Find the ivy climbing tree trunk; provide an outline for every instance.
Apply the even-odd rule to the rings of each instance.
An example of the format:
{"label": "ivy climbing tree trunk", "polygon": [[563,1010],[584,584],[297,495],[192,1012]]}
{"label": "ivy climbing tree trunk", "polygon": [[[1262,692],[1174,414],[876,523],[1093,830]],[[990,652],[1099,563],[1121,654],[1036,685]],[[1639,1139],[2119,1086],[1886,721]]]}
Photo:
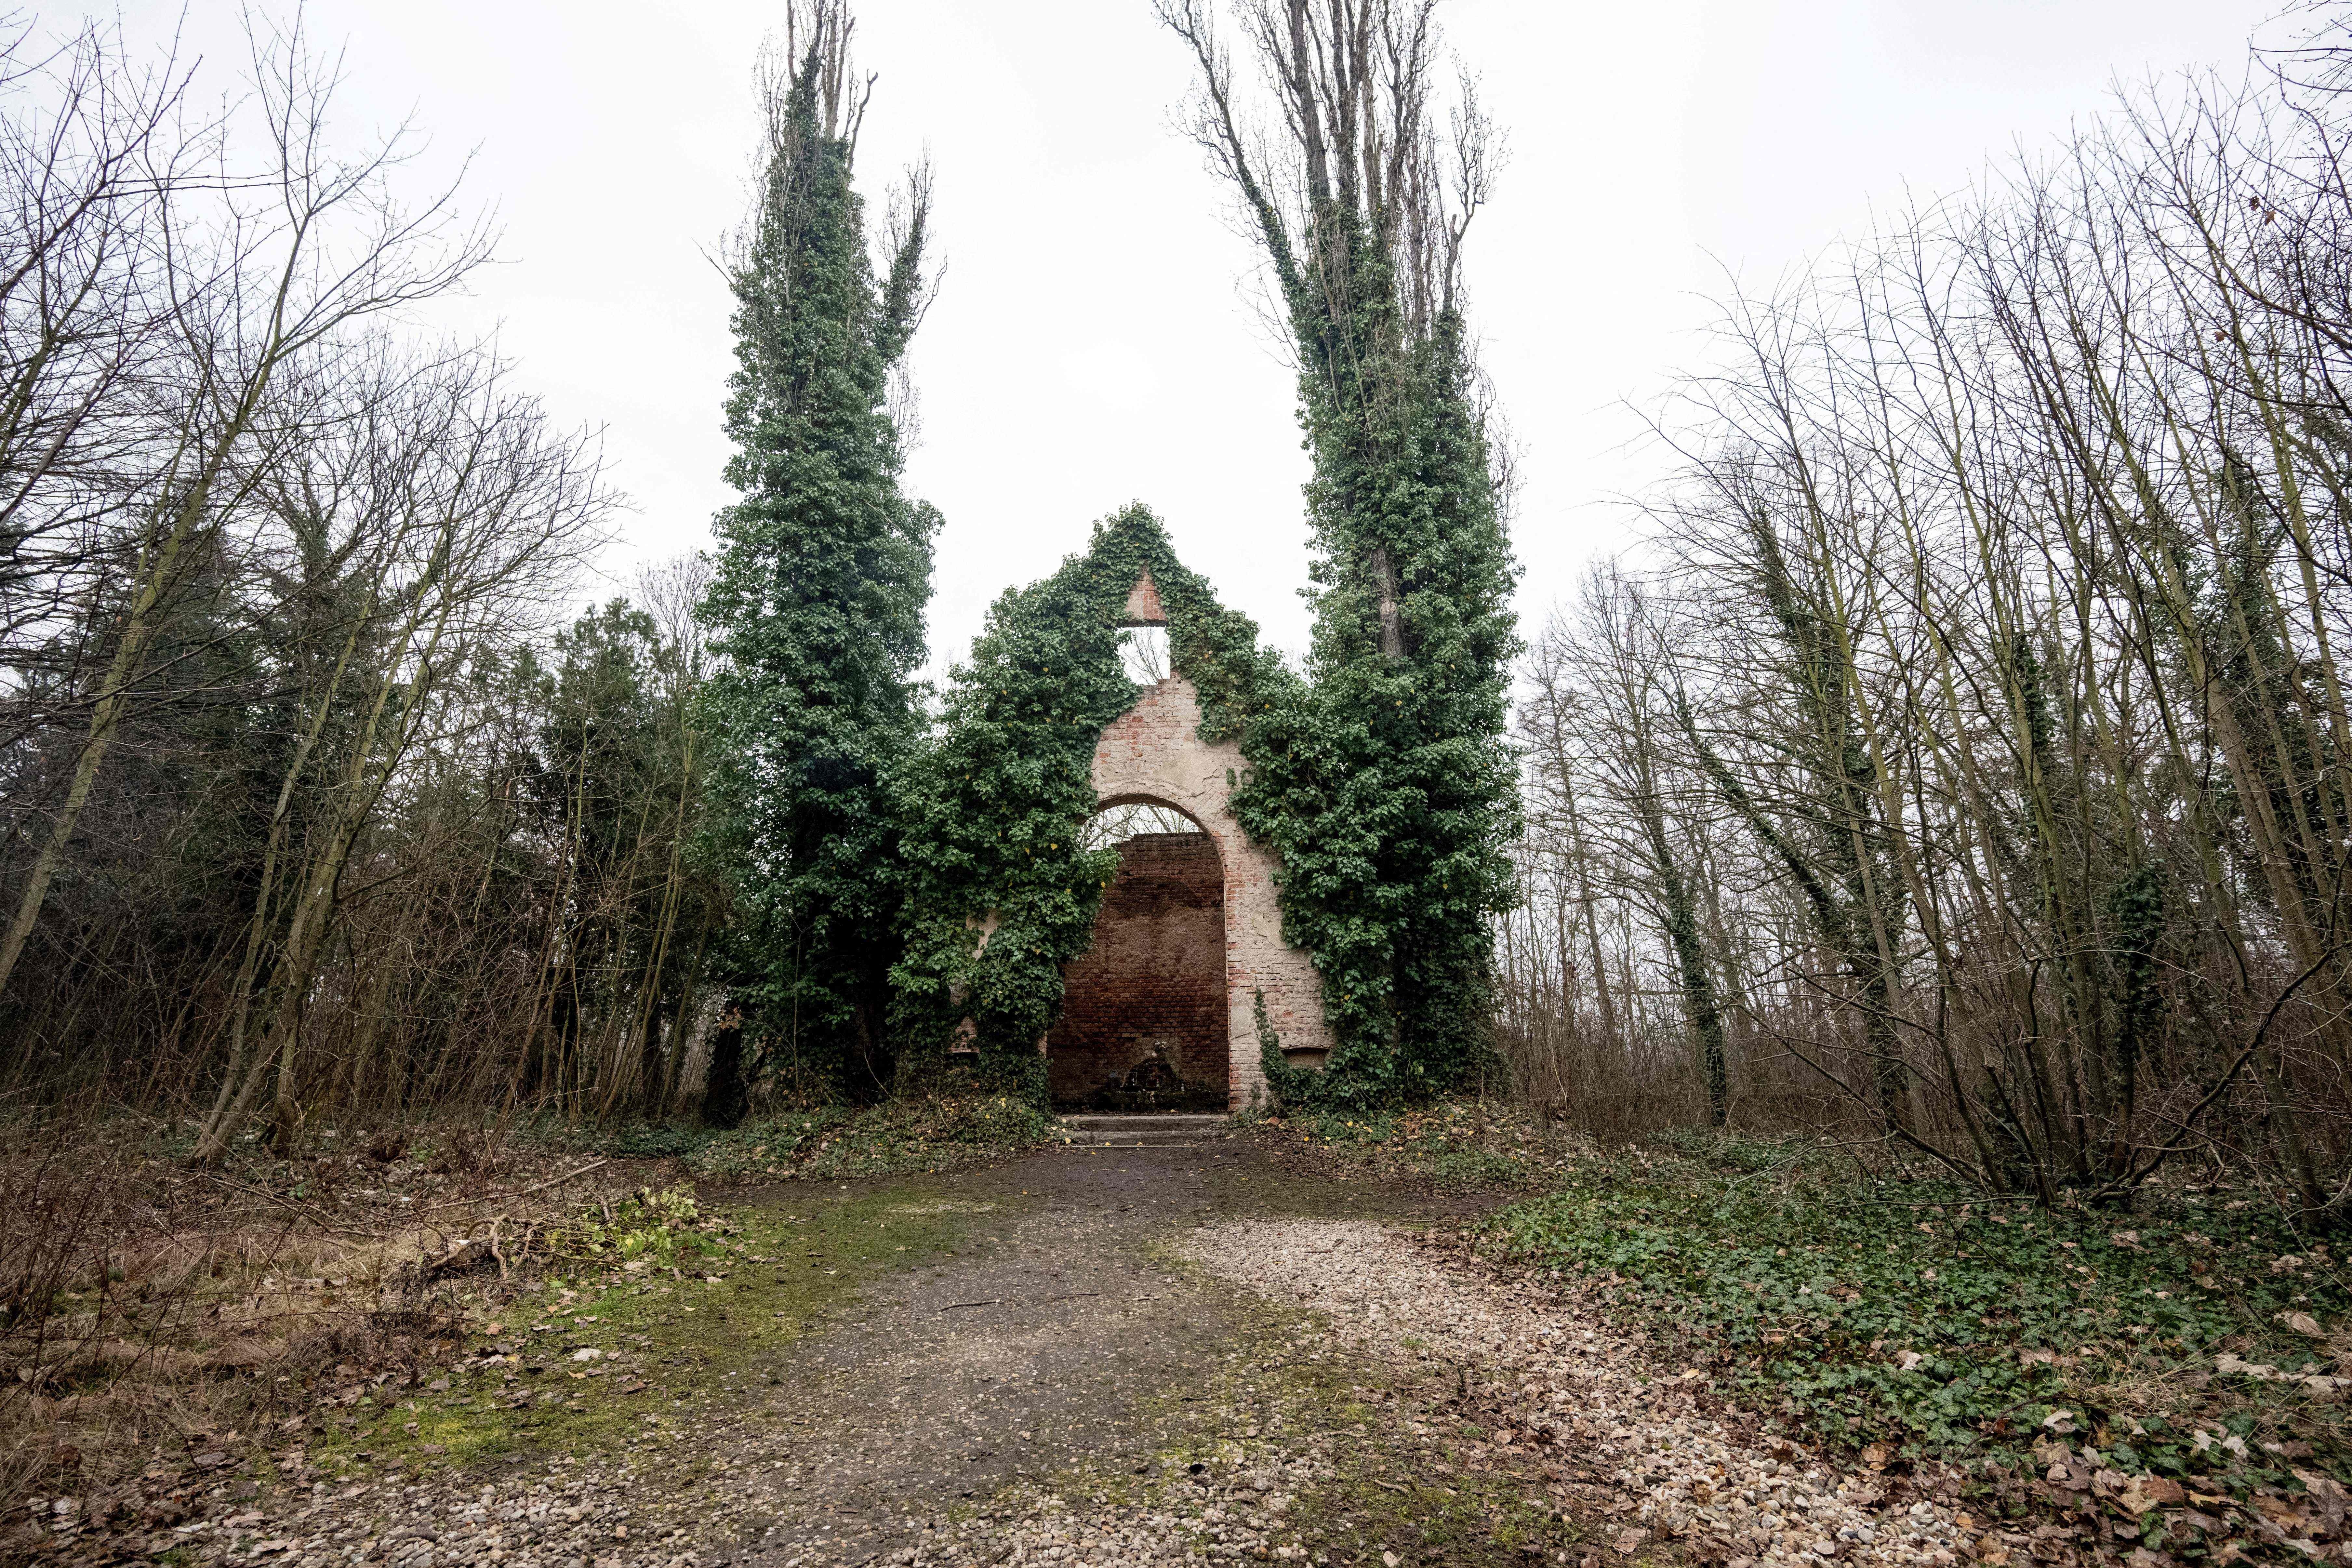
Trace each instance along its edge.
{"label": "ivy climbing tree trunk", "polygon": [[[868,88],[851,69],[852,17],[845,0],[795,0],[781,50],[765,57],[761,80],[766,133],[756,206],[730,259],[738,357],[724,422],[734,450],[726,476],[741,496],[715,520],[719,550],[701,610],[720,662],[704,694],[716,808],[704,852],[733,879],[737,918],[721,967],[743,1016],[743,1070],[820,1092],[878,1095],[893,1078],[884,1026],[898,900],[898,830],[887,795],[920,734],[912,676],[920,662],[937,513],[900,493],[900,437],[888,411],[889,382],[926,304],[927,177],[918,170],[893,211],[879,260],[870,252],[866,209],[854,183],[854,154]],[[716,1054],[709,1102],[731,1109],[738,1098]]]}
{"label": "ivy climbing tree trunk", "polygon": [[1157,0],[1160,18],[1191,51],[1197,73],[1195,134],[1255,232],[1287,315],[1313,474],[1307,489],[1317,617],[1306,682],[1243,736],[1253,773],[1234,805],[1243,825],[1280,856],[1286,936],[1315,958],[1336,1045],[1324,1074],[1306,1077],[1267,1056],[1269,1080],[1285,1099],[1370,1104],[1450,1089],[1486,1062],[1496,917],[1513,897],[1507,847],[1517,822],[1517,769],[1506,746],[1508,664],[1518,647],[1508,598],[1515,574],[1490,456],[1486,412],[1460,300],[1462,237],[1486,194],[1488,125],[1472,93],[1446,105],[1433,91],[1441,47],[1431,0],[1283,0],[1243,10],[1243,31],[1276,100],[1277,132],[1258,133],[1219,35],[1214,0]]}

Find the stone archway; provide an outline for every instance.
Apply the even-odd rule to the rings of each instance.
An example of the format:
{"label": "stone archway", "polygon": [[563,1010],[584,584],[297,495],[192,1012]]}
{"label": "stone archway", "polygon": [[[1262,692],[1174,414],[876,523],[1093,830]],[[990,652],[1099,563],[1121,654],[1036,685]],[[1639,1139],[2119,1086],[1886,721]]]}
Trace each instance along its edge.
{"label": "stone archway", "polygon": [[[1202,742],[1198,689],[1179,674],[1148,688],[1130,709],[1104,730],[1092,763],[1097,809],[1130,803],[1166,805],[1192,819],[1213,843],[1223,873],[1225,1002],[1229,1109],[1244,1109],[1263,1093],[1264,1079],[1255,1001],[1262,992],[1268,1021],[1280,1037],[1286,1059],[1296,1067],[1321,1068],[1330,1051],[1318,975],[1307,955],[1284,943],[1273,854],[1251,840],[1228,806],[1244,764],[1236,741]],[[1130,625],[1160,624],[1158,597],[1147,574],[1129,599]]]}

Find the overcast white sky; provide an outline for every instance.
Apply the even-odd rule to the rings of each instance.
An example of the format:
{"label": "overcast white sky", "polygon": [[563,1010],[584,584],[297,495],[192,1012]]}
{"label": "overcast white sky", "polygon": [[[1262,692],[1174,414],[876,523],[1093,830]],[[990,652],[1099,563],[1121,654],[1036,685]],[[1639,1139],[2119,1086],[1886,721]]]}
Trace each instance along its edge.
{"label": "overcast white sky", "polygon": [[[1622,496],[1660,468],[1621,400],[1647,401],[1692,358],[1725,266],[1766,281],[1914,193],[1953,189],[2012,146],[2039,146],[2100,109],[2114,78],[2242,62],[2245,37],[2279,0],[1647,0],[1643,5],[1450,0],[1450,42],[1477,75],[1512,149],[1495,203],[1474,226],[1468,263],[1475,323],[1527,463],[1516,541],[1530,624],[1567,593],[1580,563],[1623,542]],[[1168,521],[1183,557],[1287,648],[1305,645],[1303,475],[1289,376],[1248,301],[1255,257],[1226,220],[1226,198],[1171,121],[1188,79],[1181,49],[1152,25],[1147,0],[860,0],[859,63],[879,75],[860,159],[870,192],[929,148],[947,280],[912,353],[923,423],[908,484],[946,513],[930,626],[935,664],[961,657],[993,595],[1083,546],[1090,521],[1135,498]],[[310,0],[313,37],[347,47],[352,130],[416,116],[441,163],[473,153],[466,191],[501,216],[504,258],[453,317],[498,339],[562,420],[604,426],[615,477],[637,508],[606,565],[610,576],[708,542],[709,516],[728,500],[718,415],[731,359],[726,292],[703,251],[741,213],[752,132],[750,62],[782,1]],[[223,64],[237,58],[235,6],[194,0],[188,37]],[[181,5],[127,0],[134,33],[168,33]]]}

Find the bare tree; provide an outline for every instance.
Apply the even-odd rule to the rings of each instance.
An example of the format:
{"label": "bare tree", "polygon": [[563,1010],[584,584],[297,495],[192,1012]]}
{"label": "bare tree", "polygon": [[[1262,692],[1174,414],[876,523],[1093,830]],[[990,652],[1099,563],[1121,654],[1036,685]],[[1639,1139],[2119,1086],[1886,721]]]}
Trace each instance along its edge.
{"label": "bare tree", "polygon": [[290,433],[269,425],[273,388],[290,365],[350,352],[352,329],[451,289],[488,255],[486,232],[453,222],[450,192],[413,209],[395,198],[391,179],[404,153],[399,133],[356,161],[341,158],[329,144],[327,117],[337,79],[297,33],[253,35],[254,94],[245,110],[257,122],[268,156],[256,169],[234,169],[201,190],[166,189],[142,239],[158,258],[149,278],[164,342],[144,392],[156,404],[156,423],[140,434],[141,469],[127,478],[125,571],[102,635],[111,650],[77,705],[88,713],[67,784],[0,942],[0,994],[5,990],[89,795],[149,664],[155,642],[215,536],[240,502],[234,485],[247,448],[287,439]]}
{"label": "bare tree", "polygon": [[[2316,46],[2245,89],[2205,79],[2136,94],[2049,159],[2022,161],[1990,187],[1922,209],[1790,288],[1729,300],[1713,362],[1658,418],[1679,471],[1649,500],[1650,543],[1625,592],[1672,629],[1670,667],[1681,718],[1662,745],[1611,692],[1629,689],[1625,597],[1584,600],[1538,652],[1538,702],[1521,721],[1540,759],[1536,798],[1574,778],[1579,813],[1533,812],[1538,854],[1644,868],[1640,879],[1595,882],[1622,912],[1566,917],[1631,944],[1586,963],[1597,975],[1665,958],[1669,921],[1695,932],[1728,1003],[1727,1060],[1753,1084],[1797,1068],[1753,1113],[1855,1126],[1996,1190],[2122,1199],[2169,1163],[2205,1158],[2269,1172],[2313,1214],[2343,1203],[2352,1147],[2346,893],[2352,796],[2340,658],[2352,609],[2344,406],[2340,21],[2333,11]],[[1639,770],[1664,752],[1667,776],[1696,774],[1738,834],[1694,834],[1685,921],[1671,915]],[[1807,1079],[1829,1097],[1810,1110],[1786,1095]]]}

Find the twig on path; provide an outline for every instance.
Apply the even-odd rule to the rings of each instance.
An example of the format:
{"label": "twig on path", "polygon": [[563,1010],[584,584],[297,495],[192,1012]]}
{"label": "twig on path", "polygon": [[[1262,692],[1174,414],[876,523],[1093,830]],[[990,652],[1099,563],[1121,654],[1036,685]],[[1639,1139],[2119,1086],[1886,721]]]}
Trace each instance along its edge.
{"label": "twig on path", "polygon": [[[1101,1295],[1098,1291],[1064,1295],[1040,1299],[1038,1304],[1048,1304],[1076,1300],[1099,1299]],[[1004,1303],[1005,1299],[988,1299],[981,1300],[950,1303],[937,1310],[941,1312],[965,1308]]]}

